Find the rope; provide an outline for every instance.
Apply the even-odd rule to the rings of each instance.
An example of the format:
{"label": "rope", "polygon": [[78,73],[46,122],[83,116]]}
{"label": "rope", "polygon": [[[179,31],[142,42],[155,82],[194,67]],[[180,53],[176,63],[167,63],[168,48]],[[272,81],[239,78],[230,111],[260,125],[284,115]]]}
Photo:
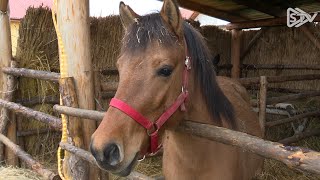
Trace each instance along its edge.
{"label": "rope", "polygon": [[[57,4],[56,0],[54,0],[54,3],[52,7],[52,17],[57,36],[58,40],[59,53],[60,61],[60,70],[61,78],[66,77],[68,76],[67,67],[67,57],[62,39],[60,31],[59,26],[56,19],[56,12]],[[64,180],[68,179],[68,178],[64,176],[63,169],[63,163],[65,152],[60,146],[57,151],[58,167],[58,172],[60,177]],[[67,131],[67,119],[66,115],[62,114],[61,113],[62,123],[62,133],[61,142],[66,143],[67,143],[68,138]],[[61,95],[60,97],[60,104],[63,105]]]}

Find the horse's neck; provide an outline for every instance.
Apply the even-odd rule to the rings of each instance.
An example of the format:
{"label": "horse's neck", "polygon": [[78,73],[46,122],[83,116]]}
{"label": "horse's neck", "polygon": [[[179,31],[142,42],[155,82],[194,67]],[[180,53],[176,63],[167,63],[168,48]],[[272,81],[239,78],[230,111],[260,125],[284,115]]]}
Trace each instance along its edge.
{"label": "horse's neck", "polygon": [[[195,82],[193,78],[190,78],[189,81],[189,96],[187,102],[187,111],[184,119],[200,123],[210,124],[214,124],[215,125],[209,112],[204,98],[201,92],[201,87]],[[190,77],[193,77],[194,73],[195,72],[191,71]]]}

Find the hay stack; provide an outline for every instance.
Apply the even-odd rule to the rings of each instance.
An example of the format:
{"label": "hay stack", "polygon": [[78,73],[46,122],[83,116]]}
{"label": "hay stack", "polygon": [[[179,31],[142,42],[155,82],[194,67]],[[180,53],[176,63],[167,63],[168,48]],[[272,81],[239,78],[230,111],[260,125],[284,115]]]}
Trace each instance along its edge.
{"label": "hay stack", "polygon": [[0,180],[43,180],[43,178],[34,172],[30,170],[26,169],[10,167],[0,167]]}
{"label": "hay stack", "polygon": [[[51,16],[51,12],[48,8],[40,7],[38,8],[29,8],[25,16],[20,23],[18,44],[16,57],[15,58],[19,67],[39,70],[59,72],[58,50],[57,39]],[[35,156],[38,161],[51,163],[56,161],[54,154],[55,150],[58,146],[60,135],[56,133],[51,134],[47,134],[37,135],[24,138],[25,142],[24,147],[27,152]],[[17,93],[17,99],[26,99],[34,97],[44,97],[50,95],[58,95],[58,84],[51,83],[47,81],[44,81],[27,78],[18,78],[19,87]],[[19,117],[19,121],[21,130],[32,130],[36,129],[49,128],[47,125],[34,120],[23,118],[25,117]],[[52,115],[52,105],[47,104],[43,104],[30,107],[38,110]]]}
{"label": "hay stack", "polygon": [[[319,65],[320,52],[308,38],[304,34],[299,28],[277,27],[273,27],[264,33],[258,40],[255,46],[253,46],[250,52],[244,59],[243,63],[248,64],[298,64]],[[319,74],[320,70],[260,70],[252,71],[252,70],[248,72],[248,77],[253,77],[265,75],[274,76],[298,75],[301,74]],[[320,80],[316,81],[306,81],[282,83],[278,85],[274,85],[274,87],[290,88],[294,89],[315,90],[320,90]],[[258,31],[246,31],[243,33],[244,37],[243,38],[244,44],[247,44],[251,38]],[[313,24],[310,28],[316,35],[316,37],[320,37],[319,36],[320,29],[318,25]]]}
{"label": "hay stack", "polygon": [[[210,50],[213,57],[217,55],[218,54],[220,54],[220,61],[219,65],[227,64],[231,64],[231,50],[230,52],[231,44],[231,32],[227,31],[221,29],[216,26],[202,26],[202,31],[201,31],[204,37],[206,38],[208,46]],[[226,70],[219,70],[219,75],[226,76],[228,76],[230,72]]]}

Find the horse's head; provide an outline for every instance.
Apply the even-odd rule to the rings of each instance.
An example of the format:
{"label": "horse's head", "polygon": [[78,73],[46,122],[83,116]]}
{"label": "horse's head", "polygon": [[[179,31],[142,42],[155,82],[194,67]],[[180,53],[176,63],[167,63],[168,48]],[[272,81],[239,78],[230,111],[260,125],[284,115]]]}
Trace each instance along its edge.
{"label": "horse's head", "polygon": [[[117,66],[120,78],[117,91],[103,120],[96,131],[92,136],[91,150],[101,168],[108,170],[116,174],[124,176],[128,175],[139,158],[149,151],[153,152],[157,150],[158,140],[161,141],[163,133],[165,128],[172,128],[177,126],[179,120],[183,119],[183,111],[179,110],[182,107],[187,94],[186,90],[181,90],[184,83],[184,75],[188,69],[185,65],[186,54],[183,27],[183,22],[177,5],[174,0],[165,0],[162,9],[160,13],[143,16],[139,16],[128,6],[120,2],[120,16],[125,29],[125,34],[123,39],[121,53],[117,61]],[[157,121],[162,116],[161,122]],[[166,121],[170,116],[170,121]]]}

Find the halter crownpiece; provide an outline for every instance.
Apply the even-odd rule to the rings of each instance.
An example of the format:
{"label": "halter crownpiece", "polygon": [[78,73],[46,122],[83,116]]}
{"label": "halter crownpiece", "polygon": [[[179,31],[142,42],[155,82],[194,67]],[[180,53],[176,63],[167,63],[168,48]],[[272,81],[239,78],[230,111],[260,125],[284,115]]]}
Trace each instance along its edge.
{"label": "halter crownpiece", "polygon": [[148,150],[148,154],[156,154],[159,150],[163,144],[159,144],[159,135],[158,133],[160,129],[169,118],[176,112],[179,107],[181,107],[181,111],[186,111],[185,102],[189,94],[187,89],[188,85],[188,77],[189,71],[191,68],[191,59],[188,55],[187,50],[187,46],[185,46],[186,50],[186,56],[182,82],[182,91],[173,104],[155,121],[151,121],[145,117],[129,105],[121,100],[120,100],[116,98],[112,98],[109,105],[110,106],[118,109],[130,117],[146,129],[147,133],[150,138],[150,149]]}

